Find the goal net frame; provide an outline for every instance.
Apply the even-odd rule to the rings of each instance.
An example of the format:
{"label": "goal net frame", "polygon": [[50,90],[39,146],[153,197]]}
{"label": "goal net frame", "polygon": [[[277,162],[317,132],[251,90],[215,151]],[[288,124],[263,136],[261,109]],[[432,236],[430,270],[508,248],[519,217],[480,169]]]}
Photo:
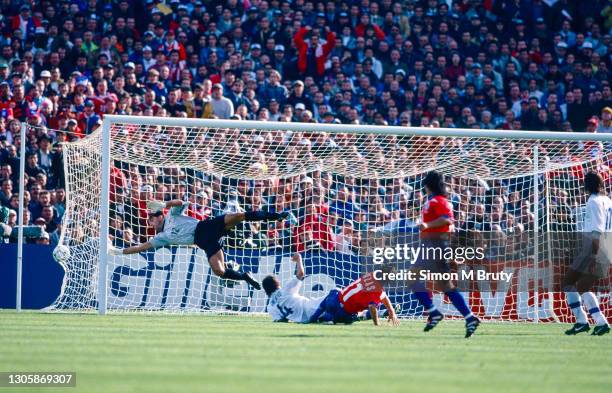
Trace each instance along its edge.
{"label": "goal net frame", "polygon": [[[111,179],[111,169],[113,161],[111,154],[111,131],[113,124],[143,126],[194,127],[212,129],[236,128],[275,131],[281,130],[294,132],[317,133],[322,132],[330,134],[373,134],[377,136],[395,135],[421,137],[477,138],[516,139],[534,141],[591,141],[612,144],[612,135],[559,132],[482,130],[478,129],[461,129],[360,125],[301,123],[291,123],[205,119],[192,119],[106,115],[101,126],[101,174],[99,240],[99,263],[97,271],[97,308],[100,315],[107,314],[109,284],[108,267],[109,230]],[[538,158],[538,149],[537,144],[533,151],[533,182],[534,186],[533,199],[534,206],[539,203],[538,178],[543,173],[542,164]],[[539,289],[534,285],[534,302],[538,304]],[[534,241],[537,247],[539,225],[535,225],[534,230],[536,234]],[[535,307],[534,321],[539,321],[538,307]],[[534,213],[537,224],[539,209],[535,208]],[[535,252],[534,261],[537,265],[539,252]],[[538,283],[539,278],[535,276],[534,283]],[[539,269],[535,269],[536,275]],[[67,163],[65,163],[68,174]]]}

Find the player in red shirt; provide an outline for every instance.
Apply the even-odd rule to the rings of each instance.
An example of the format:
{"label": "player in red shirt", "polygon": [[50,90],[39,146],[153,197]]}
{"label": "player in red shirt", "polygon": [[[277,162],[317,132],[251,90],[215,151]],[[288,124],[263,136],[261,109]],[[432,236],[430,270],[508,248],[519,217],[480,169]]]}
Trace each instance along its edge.
{"label": "player in red shirt", "polygon": [[[419,225],[421,252],[419,259],[415,262],[413,270],[419,271],[428,270],[433,273],[445,273],[450,272],[449,261],[444,258],[445,252],[427,252],[427,250],[445,250],[450,248],[450,235],[454,232],[452,204],[446,199],[446,187],[441,174],[434,171],[427,174],[422,182],[428,199],[422,211],[422,219]],[[472,313],[465,299],[450,280],[437,281],[438,287],[442,289],[456,308],[464,317],[466,321],[466,338],[470,337],[475,331],[480,323],[479,319]],[[411,284],[412,291],[420,303],[428,313],[428,319],[424,331],[428,331],[434,328],[445,316],[434,306],[431,296],[423,281],[417,280]]]}
{"label": "player in red shirt", "polygon": [[338,297],[344,311],[349,314],[356,314],[367,310],[375,325],[378,325],[378,306],[381,302],[387,310],[388,318],[391,323],[395,325],[400,325],[394,309],[380,281],[376,280],[372,272],[366,274],[346,287],[340,292]]}
{"label": "player in red shirt", "polygon": [[390,300],[385,292],[381,282],[374,278],[374,273],[371,272],[364,275],[350,284],[342,290],[335,289],[330,291],[329,295],[322,301],[320,306],[311,319],[311,322],[322,321],[331,321],[335,323],[351,323],[358,319],[361,313],[367,319],[371,318],[375,326],[379,326],[378,309],[378,305],[383,304],[387,311],[389,322],[395,325],[400,325],[394,308]]}

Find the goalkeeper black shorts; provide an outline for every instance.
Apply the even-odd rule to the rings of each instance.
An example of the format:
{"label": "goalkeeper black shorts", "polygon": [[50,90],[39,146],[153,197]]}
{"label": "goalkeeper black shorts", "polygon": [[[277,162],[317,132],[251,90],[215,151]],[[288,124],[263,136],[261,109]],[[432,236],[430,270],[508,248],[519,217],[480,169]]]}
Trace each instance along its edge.
{"label": "goalkeeper black shorts", "polygon": [[197,224],[194,236],[194,244],[205,251],[206,254],[209,259],[219,251],[222,249],[222,237],[227,234],[224,221],[225,215],[222,215],[201,221]]}

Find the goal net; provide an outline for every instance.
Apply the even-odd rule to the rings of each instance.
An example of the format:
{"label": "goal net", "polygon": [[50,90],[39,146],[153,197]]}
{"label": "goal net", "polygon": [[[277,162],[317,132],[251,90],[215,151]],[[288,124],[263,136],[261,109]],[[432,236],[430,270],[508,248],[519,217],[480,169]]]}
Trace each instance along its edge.
{"label": "goal net", "polygon": [[[282,123],[271,123],[107,116],[104,126],[90,136],[63,146],[68,197],[61,240],[71,251],[61,294],[52,308],[77,309],[265,312],[267,301],[264,291],[255,291],[244,283],[221,279],[213,274],[203,251],[195,247],[173,246],[134,255],[111,256],[99,251],[109,244],[121,248],[147,241],[155,232],[147,223],[146,201],[179,199],[189,203],[184,214],[201,220],[230,212],[250,210],[290,211],[291,218],[281,223],[243,222],[224,238],[225,262],[252,274],[259,280],[270,274],[277,274],[283,283],[294,273],[291,254],[301,252],[306,269],[305,296],[323,296],[332,288],[345,286],[371,268],[376,253],[402,245],[419,246],[417,223],[427,199],[420,182],[433,169],[443,174],[455,217],[454,247],[480,248],[482,255],[454,255],[452,264],[458,288],[466,295],[474,311],[485,320],[568,321],[570,317],[561,288],[561,280],[573,257],[586,203],[581,181],[588,170],[598,170],[604,177],[608,193],[612,190],[608,166],[612,157],[612,141],[603,135],[516,132]],[[386,288],[392,301],[401,306],[400,317],[419,317],[424,313],[404,282],[395,281]],[[458,315],[443,294],[433,287],[435,303],[449,316]],[[604,312],[609,313],[609,281],[601,280],[598,286]],[[402,266],[398,254],[386,261]]]}

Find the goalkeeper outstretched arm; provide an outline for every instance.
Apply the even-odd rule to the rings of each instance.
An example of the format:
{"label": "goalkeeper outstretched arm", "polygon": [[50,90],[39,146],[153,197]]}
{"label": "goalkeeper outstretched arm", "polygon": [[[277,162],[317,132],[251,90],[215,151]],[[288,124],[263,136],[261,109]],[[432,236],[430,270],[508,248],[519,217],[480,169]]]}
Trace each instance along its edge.
{"label": "goalkeeper outstretched arm", "polygon": [[128,247],[123,249],[112,248],[109,250],[109,254],[112,255],[123,255],[134,254],[146,251],[154,247],[153,246],[150,242],[146,242],[135,246]]}
{"label": "goalkeeper outstretched arm", "polygon": [[[144,243],[134,246],[128,247],[124,249],[119,249],[112,247],[108,250],[110,255],[126,255],[140,253],[148,250],[154,248],[153,244],[149,242]],[[162,201],[151,201],[147,202],[147,208],[151,210],[154,213],[161,212],[165,208],[181,207],[183,205],[183,201],[177,199],[166,202]]]}

